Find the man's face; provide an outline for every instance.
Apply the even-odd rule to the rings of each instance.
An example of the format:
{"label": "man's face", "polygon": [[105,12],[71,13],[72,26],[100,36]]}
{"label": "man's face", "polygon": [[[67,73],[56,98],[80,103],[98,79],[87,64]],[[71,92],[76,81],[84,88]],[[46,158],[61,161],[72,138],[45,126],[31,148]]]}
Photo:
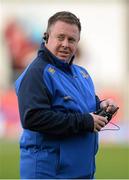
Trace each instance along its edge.
{"label": "man's face", "polygon": [[73,24],[69,24],[65,22],[59,21],[58,20],[55,24],[50,27],[50,29],[48,41],[46,44],[46,46],[49,50],[50,51],[57,57],[64,61],[70,62],[69,61],[74,54],[75,54],[77,47],[78,42],[80,38],[80,33],[77,26]]}

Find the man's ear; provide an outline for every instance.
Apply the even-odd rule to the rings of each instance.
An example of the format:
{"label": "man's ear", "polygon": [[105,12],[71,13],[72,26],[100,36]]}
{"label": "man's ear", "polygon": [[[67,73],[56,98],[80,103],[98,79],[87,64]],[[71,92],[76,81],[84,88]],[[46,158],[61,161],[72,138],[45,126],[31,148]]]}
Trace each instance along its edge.
{"label": "man's ear", "polygon": [[46,32],[45,31],[43,38],[46,43],[48,42],[49,34]]}

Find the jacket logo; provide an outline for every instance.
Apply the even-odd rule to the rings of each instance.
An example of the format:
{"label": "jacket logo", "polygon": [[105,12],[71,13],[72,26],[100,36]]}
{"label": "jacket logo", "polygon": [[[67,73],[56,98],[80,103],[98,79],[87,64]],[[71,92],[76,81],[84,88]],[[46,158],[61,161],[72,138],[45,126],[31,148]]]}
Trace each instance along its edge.
{"label": "jacket logo", "polygon": [[53,74],[55,73],[55,69],[51,67],[50,68],[49,66],[48,71]]}
{"label": "jacket logo", "polygon": [[80,71],[83,77],[87,79],[89,76],[88,74],[83,71]]}
{"label": "jacket logo", "polygon": [[63,99],[64,97],[64,101],[72,100],[72,97],[70,96],[64,96]]}

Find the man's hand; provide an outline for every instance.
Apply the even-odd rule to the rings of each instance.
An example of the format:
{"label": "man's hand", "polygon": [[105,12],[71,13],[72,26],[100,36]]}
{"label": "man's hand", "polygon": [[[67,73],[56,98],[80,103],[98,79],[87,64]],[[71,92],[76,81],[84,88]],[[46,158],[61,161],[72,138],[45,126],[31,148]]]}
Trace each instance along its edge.
{"label": "man's hand", "polygon": [[[107,118],[102,116],[97,115],[93,113],[89,113],[92,115],[94,122],[94,132],[97,132],[101,130],[108,122]],[[100,104],[100,109],[104,109],[106,112],[110,112],[113,113],[116,109],[118,107],[115,102],[111,99],[109,99],[102,101]],[[117,112],[116,111],[113,115],[113,117],[115,116]]]}
{"label": "man's hand", "polygon": [[92,115],[94,122],[94,132],[98,132],[108,123],[108,119],[107,121],[106,117],[101,117],[103,116],[96,115],[92,113],[89,113]]}
{"label": "man's hand", "polygon": [[103,109],[104,109],[108,112],[112,112],[113,111],[118,107],[115,102],[111,99],[107,99],[103,101],[100,103],[100,108]]}

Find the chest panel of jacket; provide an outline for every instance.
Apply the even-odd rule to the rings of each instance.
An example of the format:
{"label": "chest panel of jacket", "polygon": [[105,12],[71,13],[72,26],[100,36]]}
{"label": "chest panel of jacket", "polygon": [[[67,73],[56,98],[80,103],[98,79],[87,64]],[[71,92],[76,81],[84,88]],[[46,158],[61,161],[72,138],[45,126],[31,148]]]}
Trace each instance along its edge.
{"label": "chest panel of jacket", "polygon": [[91,112],[95,111],[96,105],[94,87],[92,81],[88,73],[77,66],[76,65],[72,65],[71,68],[71,72],[68,72],[66,73],[62,71],[56,67],[52,66],[53,65],[48,64],[44,71],[43,77],[47,87],[49,90],[53,98],[52,101],[52,107],[59,110],[59,109],[63,111],[74,111],[83,113],[84,112]]}

